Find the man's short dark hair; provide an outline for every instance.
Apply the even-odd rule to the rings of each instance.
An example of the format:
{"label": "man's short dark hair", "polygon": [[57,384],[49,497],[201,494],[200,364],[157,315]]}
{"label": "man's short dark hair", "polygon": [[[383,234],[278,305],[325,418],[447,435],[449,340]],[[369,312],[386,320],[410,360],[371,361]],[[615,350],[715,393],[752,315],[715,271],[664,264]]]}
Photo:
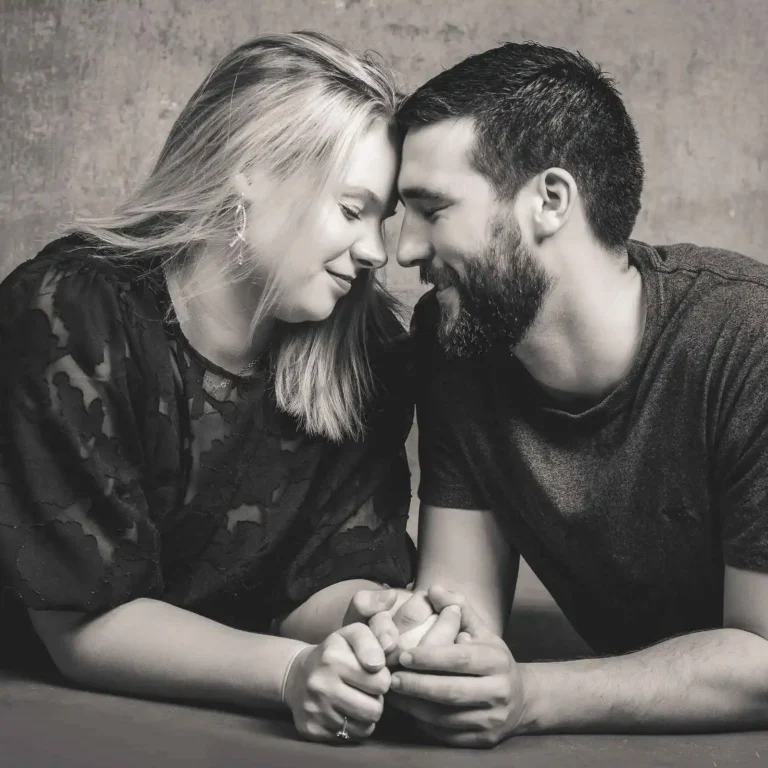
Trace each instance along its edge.
{"label": "man's short dark hair", "polygon": [[534,176],[550,167],[560,167],[572,174],[579,188],[588,221],[597,239],[608,248],[622,247],[630,237],[639,211],[644,172],[637,132],[611,77],[579,53],[533,43],[510,43],[470,57],[428,81],[405,100],[398,114],[402,129],[431,125],[446,119],[472,118],[477,136],[471,159],[476,169],[491,182],[499,195],[510,200]]}

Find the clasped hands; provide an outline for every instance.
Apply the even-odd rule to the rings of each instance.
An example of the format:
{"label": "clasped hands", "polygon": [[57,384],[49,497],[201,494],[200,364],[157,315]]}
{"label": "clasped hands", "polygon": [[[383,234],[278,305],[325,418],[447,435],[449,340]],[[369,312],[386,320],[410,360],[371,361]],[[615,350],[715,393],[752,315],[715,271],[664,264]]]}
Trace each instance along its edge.
{"label": "clasped hands", "polygon": [[[479,747],[493,746],[516,730],[520,722],[524,704],[524,679],[504,640],[490,630],[470,605],[461,596],[439,587],[433,587],[427,592],[400,590],[360,591],[351,601],[343,627],[318,648],[314,687],[321,691],[318,682],[330,677],[330,673],[322,674],[323,667],[340,669],[345,691],[323,733],[306,733],[311,738],[324,739],[343,718],[347,718],[347,729],[353,740],[360,740],[370,735],[382,713],[385,694],[388,703],[410,715],[419,729],[437,741],[454,746]],[[316,719],[316,707],[310,707],[309,720]]]}

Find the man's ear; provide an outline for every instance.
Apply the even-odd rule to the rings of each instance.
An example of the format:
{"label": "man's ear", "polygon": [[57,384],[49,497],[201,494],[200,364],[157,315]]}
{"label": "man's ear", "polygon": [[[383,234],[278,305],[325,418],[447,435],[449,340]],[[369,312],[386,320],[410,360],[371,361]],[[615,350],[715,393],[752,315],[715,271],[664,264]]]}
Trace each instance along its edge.
{"label": "man's ear", "polygon": [[541,173],[535,178],[533,187],[535,206],[533,218],[533,233],[536,241],[539,242],[556,234],[566,223],[570,217],[573,210],[579,193],[575,180],[569,172],[561,168],[553,167]]}

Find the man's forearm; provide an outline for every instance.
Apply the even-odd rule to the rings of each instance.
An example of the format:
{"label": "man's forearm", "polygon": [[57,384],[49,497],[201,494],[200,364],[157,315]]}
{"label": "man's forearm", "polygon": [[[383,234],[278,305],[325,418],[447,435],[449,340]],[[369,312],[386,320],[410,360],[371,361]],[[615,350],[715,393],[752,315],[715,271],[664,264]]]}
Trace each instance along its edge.
{"label": "man's forearm", "polygon": [[768,641],[755,634],[736,629],[717,629],[674,638],[638,652],[618,657],[561,662],[522,664],[526,703],[517,733],[553,732],[626,732],[713,731],[768,727]]}
{"label": "man's forearm", "polygon": [[512,594],[500,592],[489,594],[489,590],[455,579],[449,574],[441,573],[439,577],[429,574],[424,574],[420,572],[415,582],[414,591],[422,591],[427,592],[429,588],[436,585],[462,595],[476,610],[488,627],[494,632],[500,636],[504,634],[511,607]]}

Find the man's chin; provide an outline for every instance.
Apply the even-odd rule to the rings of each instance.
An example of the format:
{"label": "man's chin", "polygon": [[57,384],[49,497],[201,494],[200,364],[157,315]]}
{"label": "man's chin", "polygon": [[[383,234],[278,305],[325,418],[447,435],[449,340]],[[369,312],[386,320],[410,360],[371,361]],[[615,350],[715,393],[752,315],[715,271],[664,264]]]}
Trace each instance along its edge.
{"label": "man's chin", "polygon": [[439,344],[448,358],[469,360],[486,354],[492,350],[501,351],[512,354],[525,334],[523,328],[513,329],[504,326],[500,323],[485,323],[480,321],[461,308],[457,316],[449,319],[444,313],[437,335]]}
{"label": "man's chin", "polygon": [[478,357],[486,352],[490,346],[490,341],[487,334],[482,326],[473,322],[466,315],[460,316],[451,321],[441,323],[438,332],[438,340],[442,349],[449,358],[466,360]]}

